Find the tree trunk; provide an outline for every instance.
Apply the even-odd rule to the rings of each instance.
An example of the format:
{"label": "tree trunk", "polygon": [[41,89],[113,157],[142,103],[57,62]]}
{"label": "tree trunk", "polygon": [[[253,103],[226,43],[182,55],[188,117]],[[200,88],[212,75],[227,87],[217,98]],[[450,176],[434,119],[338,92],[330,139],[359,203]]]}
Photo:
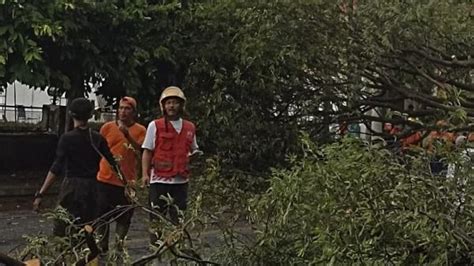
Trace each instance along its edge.
{"label": "tree trunk", "polygon": [[82,76],[79,71],[69,75],[69,77],[71,82],[71,86],[70,90],[66,92],[67,103],[65,119],[65,123],[64,132],[66,132],[73,129],[73,121],[71,115],[70,117],[69,108],[71,103],[74,99],[85,96],[84,95],[84,80]]}

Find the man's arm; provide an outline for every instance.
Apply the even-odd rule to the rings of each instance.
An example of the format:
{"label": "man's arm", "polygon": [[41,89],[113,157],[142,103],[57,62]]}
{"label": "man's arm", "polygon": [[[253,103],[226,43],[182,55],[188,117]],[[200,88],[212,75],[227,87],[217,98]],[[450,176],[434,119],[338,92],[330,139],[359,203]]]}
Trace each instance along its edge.
{"label": "man's arm", "polygon": [[190,157],[194,157],[203,155],[203,153],[199,148],[198,143],[197,145],[196,135],[194,135],[193,140],[193,142],[191,144],[190,152],[188,156]]}
{"label": "man's arm", "polygon": [[111,152],[106,139],[103,136],[99,135],[99,145],[98,149],[100,156],[101,154],[102,159],[105,159],[108,163],[113,172],[118,176],[121,181],[126,185],[127,181],[121,169],[119,164],[115,159],[115,158]]}
{"label": "man's arm", "polygon": [[47,191],[57,178],[58,174],[66,170],[64,169],[65,159],[65,146],[67,146],[64,135],[59,139],[56,151],[56,157],[40,189],[36,192],[35,197],[33,204],[33,210],[38,211],[41,203],[42,197]]}
{"label": "man's arm", "polygon": [[150,181],[151,163],[154,153],[155,146],[156,128],[154,121],[153,121],[151,122],[150,122],[146,131],[145,136],[142,147],[143,148],[142,161],[142,183],[143,187],[148,185]]}
{"label": "man's arm", "polygon": [[33,210],[35,211],[39,211],[41,202],[43,196],[52,184],[53,184],[57,177],[57,175],[50,171],[49,171],[46,177],[44,182],[39,191],[36,192],[35,197],[33,204]]}
{"label": "man's arm", "polygon": [[132,146],[137,153],[140,153],[141,149],[141,147],[140,143],[137,142],[137,140],[133,139],[134,138],[130,135],[129,130],[127,127],[123,126],[119,126],[120,131],[122,132],[127,140]]}
{"label": "man's arm", "polygon": [[148,149],[144,149],[143,151],[142,158],[142,172],[143,170],[142,176],[143,174],[142,181],[143,182],[142,184],[143,186],[147,186],[149,184],[150,178],[150,173],[151,161],[153,154],[153,152],[152,151]]}

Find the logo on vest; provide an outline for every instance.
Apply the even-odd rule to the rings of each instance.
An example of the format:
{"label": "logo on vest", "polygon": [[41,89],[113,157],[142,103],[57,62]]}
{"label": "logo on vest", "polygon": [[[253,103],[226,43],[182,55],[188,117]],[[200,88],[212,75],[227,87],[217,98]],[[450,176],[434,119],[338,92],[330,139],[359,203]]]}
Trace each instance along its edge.
{"label": "logo on vest", "polygon": [[193,132],[189,131],[187,132],[187,136],[185,136],[189,139],[192,139],[193,137]]}

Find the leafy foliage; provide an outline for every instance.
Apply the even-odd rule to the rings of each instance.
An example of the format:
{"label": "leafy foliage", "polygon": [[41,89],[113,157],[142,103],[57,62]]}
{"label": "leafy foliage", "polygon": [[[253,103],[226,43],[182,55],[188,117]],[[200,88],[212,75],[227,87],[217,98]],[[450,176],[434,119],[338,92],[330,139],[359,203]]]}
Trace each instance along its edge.
{"label": "leafy foliage", "polygon": [[[473,22],[470,11],[470,1],[338,1],[282,1],[258,2],[225,0],[221,1],[193,1],[188,8],[175,10],[167,21],[154,22],[163,32],[151,42],[160,44],[153,54],[160,55],[147,62],[148,73],[161,73],[161,77],[150,75],[144,78],[144,90],[137,91],[148,113],[144,116],[151,119],[161,87],[171,84],[177,84],[183,87],[189,100],[187,106],[193,120],[198,123],[199,135],[205,150],[220,157],[223,164],[247,171],[264,171],[273,166],[284,163],[285,155],[295,151],[299,130],[304,130],[320,143],[330,141],[328,126],[335,123],[364,123],[369,126],[374,122],[389,122],[410,125],[411,130],[433,129],[439,119],[448,119],[452,128],[468,130],[468,117],[472,115],[472,86]],[[417,122],[392,119],[389,111],[399,111],[410,117],[418,118]],[[408,102],[417,107],[413,110],[409,108]]]}
{"label": "leafy foliage", "polygon": [[[201,214],[199,201],[194,201],[193,210],[187,217],[182,217],[178,224],[174,224],[171,220],[150,207],[146,207],[137,200],[132,205],[120,206],[89,223],[91,230],[95,230],[94,237],[90,239],[93,244],[89,244],[86,234],[85,224],[77,224],[65,209],[59,207],[45,214],[47,218],[57,221],[64,221],[67,225],[66,236],[37,235],[25,236],[27,247],[15,256],[22,258],[39,258],[42,264],[79,265],[96,258],[98,248],[96,244],[102,236],[98,233],[100,228],[113,221],[125,212],[135,208],[148,214],[152,213],[159,218],[150,225],[150,229],[160,231],[161,237],[158,243],[149,247],[147,254],[142,257],[132,259],[132,255],[128,253],[126,245],[118,245],[102,256],[98,260],[103,263],[109,264],[132,265],[143,265],[158,258],[175,263],[180,262],[192,261],[200,263],[216,264],[210,261],[203,260],[197,252],[201,252],[203,248],[200,243],[196,244],[189,231],[193,229],[193,233],[199,235],[204,228],[198,224]],[[110,216],[113,218],[104,223],[104,216]],[[172,199],[168,198],[168,204],[173,205]]]}
{"label": "leafy foliage", "polygon": [[266,264],[342,264],[358,262],[364,264],[445,264],[466,265],[474,260],[472,219],[474,215],[472,157],[468,161],[458,160],[458,169],[452,178],[431,175],[425,157],[408,157],[403,165],[387,150],[369,146],[356,140],[345,139],[340,143],[319,147],[306,140],[306,155],[301,158],[292,158],[292,168],[274,171],[270,181],[271,185],[267,192],[252,201],[250,218],[256,228],[257,239],[255,245],[242,250],[229,259],[247,263]]}
{"label": "leafy foliage", "polygon": [[[55,0],[51,1],[2,1],[1,14],[3,22],[0,33],[5,41],[0,44],[0,79],[2,84],[16,80],[41,88],[52,86],[70,92],[72,99],[94,88],[112,101],[126,93],[139,97],[144,120],[149,121],[157,115],[157,100],[162,89],[169,85],[182,85],[189,100],[187,106],[193,120],[197,122],[203,148],[222,159],[223,164],[246,171],[265,171],[284,162],[285,154],[295,151],[299,130],[306,130],[315,141],[326,142],[330,140],[328,125],[345,121],[349,123],[396,122],[410,125],[411,130],[432,129],[438,119],[448,119],[454,129],[469,130],[468,120],[474,113],[472,79],[474,43],[471,1],[330,1],[326,0],[310,1],[146,1],[142,0],[126,1],[109,0],[100,2]],[[419,120],[392,120],[389,110],[401,112]],[[408,102],[417,107],[410,110]]]}
{"label": "leafy foliage", "polygon": [[57,0],[53,1],[1,1],[1,16],[3,24],[0,32],[5,40],[0,47],[0,76],[2,85],[17,80],[31,86],[40,88],[55,87],[67,92],[72,98],[80,96],[91,91],[92,87],[101,86],[111,96],[117,96],[125,93],[125,88],[134,89],[141,85],[137,72],[137,68],[141,62],[147,60],[147,52],[143,50],[141,40],[142,28],[147,28],[146,23],[149,19],[148,14],[164,13],[165,8],[156,8],[145,1],[72,1]]}
{"label": "leafy foliage", "polygon": [[[246,215],[257,228],[255,245],[241,243],[233,245],[237,238],[231,238],[228,256],[221,255],[223,262],[244,262],[252,264],[371,263],[438,263],[455,264],[472,263],[472,238],[473,194],[471,161],[463,161],[454,155],[450,160],[460,163],[454,178],[448,179],[431,175],[428,169],[428,154],[404,158],[404,165],[390,152],[350,140],[322,146],[331,142],[328,127],[335,123],[358,123],[389,122],[409,125],[412,130],[435,130],[436,120],[447,119],[451,130],[473,130],[469,120],[474,114],[474,89],[472,85],[474,44],[472,0],[424,1],[358,1],[352,0],[282,1],[142,1],[56,1],[1,1],[1,17],[5,23],[0,29],[0,77],[2,84],[16,80],[38,87],[54,86],[66,90],[73,88],[81,95],[90,84],[97,85],[99,92],[112,99],[128,93],[138,97],[145,121],[157,116],[157,100],[162,89],[169,85],[180,85],[185,91],[190,119],[197,122],[200,146],[213,158],[207,162],[210,167],[196,179],[195,211],[203,204],[230,226]],[[321,147],[306,141],[304,153],[300,148],[299,134],[301,130],[308,132],[309,138]],[[391,115],[396,110],[418,120],[396,120]],[[291,160],[286,160],[289,154],[298,154]],[[277,169],[267,178],[270,168]],[[407,108],[410,102],[417,108]]]}

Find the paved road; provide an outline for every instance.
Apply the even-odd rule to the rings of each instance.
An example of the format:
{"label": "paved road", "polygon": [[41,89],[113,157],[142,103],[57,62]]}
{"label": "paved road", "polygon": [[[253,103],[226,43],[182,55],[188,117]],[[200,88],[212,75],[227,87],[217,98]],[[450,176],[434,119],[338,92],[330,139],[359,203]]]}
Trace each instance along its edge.
{"label": "paved road", "polygon": [[[29,210],[13,210],[9,211],[4,211],[0,213],[0,252],[10,254],[15,250],[20,250],[25,247],[26,242],[23,236],[28,235],[36,235],[41,233],[46,234],[51,234],[52,230],[52,226],[51,221],[44,217]],[[126,244],[129,250],[129,254],[134,258],[137,258],[146,254],[147,254],[148,242],[145,214],[138,212],[134,217],[133,222],[128,236],[128,240]]]}
{"label": "paved road", "polygon": [[[21,251],[25,246],[26,242],[23,237],[26,235],[36,235],[40,233],[49,234],[52,232],[52,225],[51,221],[41,215],[34,212],[29,209],[31,205],[30,199],[14,200],[14,202],[22,202],[24,203],[0,211],[0,253],[12,254],[12,251]],[[147,215],[141,210],[136,210],[129,233],[127,237],[126,245],[130,256],[135,260],[145,255],[149,255],[148,248],[148,244]],[[200,251],[209,255],[212,250],[216,250],[223,244],[219,230],[209,230],[204,232],[200,236],[200,242],[208,247]],[[249,231],[249,228],[240,228],[244,231]],[[158,265],[168,265],[159,263]]]}

